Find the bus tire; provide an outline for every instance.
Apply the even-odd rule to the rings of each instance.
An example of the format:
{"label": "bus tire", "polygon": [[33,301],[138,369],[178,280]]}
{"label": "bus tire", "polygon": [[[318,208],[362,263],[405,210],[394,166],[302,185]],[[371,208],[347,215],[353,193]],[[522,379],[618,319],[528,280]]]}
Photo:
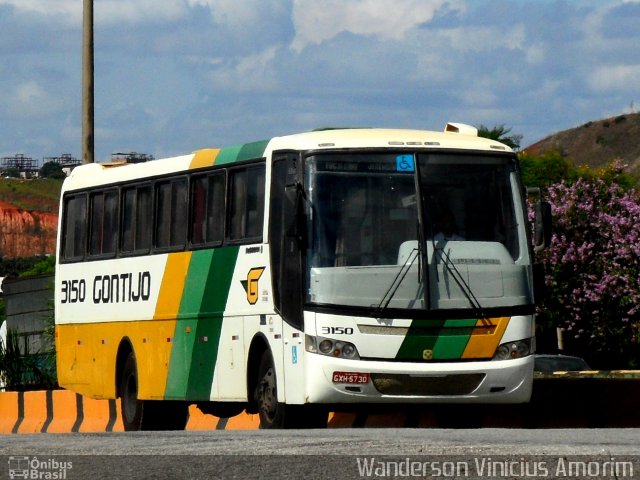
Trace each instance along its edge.
{"label": "bus tire", "polygon": [[121,408],[123,423],[125,431],[134,431],[141,430],[142,424],[143,402],[137,399],[137,369],[135,357],[133,352],[129,352],[123,368],[122,376],[120,382]]}
{"label": "bus tire", "polygon": [[257,403],[261,429],[319,428],[326,428],[328,412],[320,407],[304,405],[288,405],[284,403],[278,402],[277,387],[277,381],[274,362],[271,351],[267,350],[263,353],[260,363],[255,393],[255,399]]}
{"label": "bus tire", "polygon": [[134,354],[130,351],[124,365],[120,386],[122,419],[125,431],[155,430],[184,430],[188,419],[188,406],[187,402],[171,401],[154,401],[138,399],[138,379],[136,359]]}

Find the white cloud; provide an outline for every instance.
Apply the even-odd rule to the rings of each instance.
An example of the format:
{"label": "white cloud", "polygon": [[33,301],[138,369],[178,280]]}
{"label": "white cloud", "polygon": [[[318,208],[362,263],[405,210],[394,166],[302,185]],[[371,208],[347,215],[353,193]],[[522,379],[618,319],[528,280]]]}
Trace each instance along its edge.
{"label": "white cloud", "polygon": [[[94,24],[99,25],[109,25],[121,22],[128,22],[132,23],[157,19],[164,20],[175,20],[183,16],[187,9],[187,2],[191,3],[195,0],[98,0],[94,1]],[[82,0],[0,0],[0,5],[11,5],[19,11],[38,14],[47,17],[56,17],[63,20],[66,24],[82,25],[83,5]]]}
{"label": "white cloud", "polygon": [[185,0],[189,6],[205,6],[210,8],[214,21],[218,24],[224,25],[229,28],[247,28],[248,25],[253,25],[259,23],[263,17],[262,12],[265,10],[274,10],[275,1],[253,0]]}
{"label": "white cloud", "polygon": [[46,94],[42,88],[35,82],[32,81],[25,84],[19,86],[16,90],[15,100],[19,103],[23,103],[25,104],[33,102],[37,102],[41,101],[46,98]]}
{"label": "white cloud", "polygon": [[468,26],[446,30],[442,30],[439,34],[448,40],[453,50],[464,52],[481,52],[493,50],[499,47],[503,47],[509,50],[523,49],[525,44],[526,35],[524,26],[520,24],[513,27],[509,30],[505,30],[499,26],[491,27],[474,27]]}
{"label": "white cloud", "polygon": [[185,0],[164,0],[160,1],[156,0],[101,0],[94,3],[94,20],[96,24],[101,23],[106,23],[110,24],[114,23],[123,22],[135,23],[148,20],[174,21],[182,17],[186,13],[187,7]]}
{"label": "white cloud", "polygon": [[211,75],[211,77],[217,87],[236,92],[260,92],[271,91],[277,84],[275,77],[275,66],[273,62],[277,52],[277,47],[270,47],[265,50],[256,54],[241,58],[232,66],[225,65],[222,63],[218,63],[218,67]]}
{"label": "white cloud", "polygon": [[[637,33],[627,0],[594,0],[586,2],[558,2],[554,0],[521,0],[510,2],[455,0],[95,0],[95,23],[100,30],[97,45],[97,155],[104,159],[112,149],[133,145],[131,131],[138,132],[136,149],[160,155],[211,144],[219,145],[322,125],[350,125],[425,126],[441,128],[444,119],[490,125],[518,121],[513,130],[524,134],[531,142],[553,131],[598,118],[603,111],[609,113],[632,100],[639,102],[640,68],[637,52]],[[53,146],[32,155],[69,151],[68,145],[80,145],[79,114],[81,0],[0,0],[0,6],[14,10],[2,23],[0,71],[0,116],[3,126],[0,148],[24,152],[34,138],[48,138]],[[132,108],[117,111],[120,100],[134,104]],[[146,111],[151,105],[156,110],[138,118],[136,109]]]}
{"label": "white cloud", "polygon": [[5,99],[8,113],[17,118],[40,118],[58,112],[63,105],[62,100],[51,95],[46,91],[35,81],[29,81],[16,87]]}
{"label": "white cloud", "polygon": [[542,64],[546,57],[546,50],[544,46],[540,44],[533,45],[525,49],[525,58],[528,64]]}
{"label": "white cloud", "polygon": [[624,91],[633,90],[638,91],[638,85],[640,85],[640,65],[619,65],[615,66],[603,66],[599,67],[592,73],[587,82],[590,88],[596,92],[615,91]]}
{"label": "white cloud", "polygon": [[46,15],[58,15],[72,19],[82,19],[82,1],[76,0],[0,0],[0,5],[10,5],[14,7],[18,10]]}
{"label": "white cloud", "polygon": [[297,33],[291,47],[296,51],[301,51],[309,44],[319,44],[334,37],[343,32],[376,37],[386,40],[402,40],[407,32],[419,25],[432,20],[436,12],[445,6],[460,9],[458,2],[448,2],[444,0],[351,0],[347,2],[340,0],[293,0],[293,21]]}

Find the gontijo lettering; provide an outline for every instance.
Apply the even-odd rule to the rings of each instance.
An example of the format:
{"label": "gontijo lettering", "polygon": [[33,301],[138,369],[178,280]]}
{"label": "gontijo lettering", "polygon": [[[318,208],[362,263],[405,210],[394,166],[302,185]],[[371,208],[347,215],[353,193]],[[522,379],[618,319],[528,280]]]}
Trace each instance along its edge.
{"label": "gontijo lettering", "polygon": [[[92,295],[93,303],[97,304],[102,303],[121,303],[147,301],[150,299],[151,284],[151,275],[149,271],[144,272],[98,275],[94,277],[92,284]],[[86,298],[86,292],[87,288],[85,279],[73,279],[71,280],[63,280],[61,285],[61,303],[83,303]]]}
{"label": "gontijo lettering", "polygon": [[129,273],[95,276],[93,283],[93,302],[97,304],[100,303],[119,303],[144,301],[148,301],[150,297],[151,279],[150,272],[146,271],[137,274]]}

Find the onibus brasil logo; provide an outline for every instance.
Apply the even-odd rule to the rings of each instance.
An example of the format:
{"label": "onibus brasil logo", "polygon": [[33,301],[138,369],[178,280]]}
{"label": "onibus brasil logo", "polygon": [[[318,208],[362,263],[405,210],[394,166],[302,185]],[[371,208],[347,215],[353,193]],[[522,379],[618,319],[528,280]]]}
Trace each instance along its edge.
{"label": "onibus brasil logo", "polygon": [[10,456],[8,460],[9,478],[14,479],[62,480],[67,479],[67,471],[72,469],[72,461],[61,461],[49,458],[43,460],[36,457],[31,458],[27,456]]}

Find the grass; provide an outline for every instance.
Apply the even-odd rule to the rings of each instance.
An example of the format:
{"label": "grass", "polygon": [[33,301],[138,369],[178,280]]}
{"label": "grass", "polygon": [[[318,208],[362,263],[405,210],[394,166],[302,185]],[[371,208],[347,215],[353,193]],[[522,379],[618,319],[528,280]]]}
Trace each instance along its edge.
{"label": "grass", "polygon": [[19,208],[30,211],[53,212],[57,213],[61,187],[62,187],[62,180],[48,179],[0,179],[0,201],[14,205]]}

